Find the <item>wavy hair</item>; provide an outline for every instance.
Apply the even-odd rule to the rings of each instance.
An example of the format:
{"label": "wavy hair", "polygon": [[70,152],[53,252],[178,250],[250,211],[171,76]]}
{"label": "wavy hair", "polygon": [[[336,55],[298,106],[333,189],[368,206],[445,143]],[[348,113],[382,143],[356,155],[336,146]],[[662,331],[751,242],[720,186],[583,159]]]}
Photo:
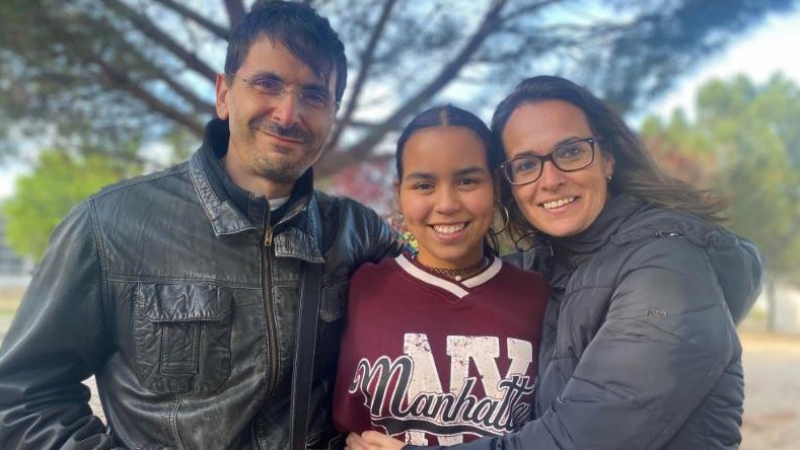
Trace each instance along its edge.
{"label": "wavy hair", "polygon": [[[611,154],[615,161],[614,175],[608,186],[610,195],[627,194],[666,209],[689,213],[721,225],[725,220],[722,215],[724,204],[709,191],[697,189],[663,172],[657,165],[651,154],[646,151],[641,141],[624,122],[618,113],[586,89],[566,79],[555,76],[537,76],[521,81],[512,92],[498,105],[492,118],[491,127],[496,143],[493,148],[505,159],[502,143],[502,134],[512,113],[522,104],[551,100],[565,101],[579,108],[585,115],[593,134],[601,137],[600,146],[604,152]],[[525,218],[514,200],[509,183],[503,182],[500,191],[501,202],[508,207],[510,218],[509,229],[515,242],[530,236],[537,231]]]}

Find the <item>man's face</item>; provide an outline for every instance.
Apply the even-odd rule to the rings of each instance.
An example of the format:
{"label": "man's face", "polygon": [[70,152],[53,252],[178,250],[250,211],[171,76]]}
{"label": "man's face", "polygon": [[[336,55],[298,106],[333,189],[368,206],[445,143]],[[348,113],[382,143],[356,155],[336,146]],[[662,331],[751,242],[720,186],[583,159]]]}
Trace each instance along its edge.
{"label": "man's face", "polygon": [[237,183],[246,188],[267,182],[277,195],[288,195],[294,183],[320,156],[334,123],[336,106],[333,101],[336,77],[335,72],[325,80],[294,55],[280,42],[263,37],[252,44],[242,65],[230,80],[218,74],[216,108],[220,118],[229,120],[230,138],[226,161],[226,169]]}

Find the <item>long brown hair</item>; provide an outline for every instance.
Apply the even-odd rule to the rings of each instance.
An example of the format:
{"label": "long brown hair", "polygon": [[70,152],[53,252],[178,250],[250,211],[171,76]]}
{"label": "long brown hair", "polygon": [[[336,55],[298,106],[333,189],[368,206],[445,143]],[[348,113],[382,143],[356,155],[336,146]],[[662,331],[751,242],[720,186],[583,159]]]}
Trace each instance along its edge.
{"label": "long brown hair", "polygon": [[[566,79],[555,76],[538,76],[523,80],[497,107],[493,116],[491,126],[497,144],[493,147],[499,152],[503,152],[502,133],[512,113],[522,104],[550,100],[565,101],[577,107],[584,113],[595,136],[600,136],[602,150],[613,155],[615,162],[614,175],[608,186],[610,195],[627,194],[666,209],[690,213],[720,225],[725,219],[720,215],[725,205],[708,191],[697,189],[663,172],[638,138],[623,121],[620,115],[586,89]],[[514,200],[509,184],[504,182],[500,190],[501,202],[508,208],[510,217],[509,230],[514,241],[522,239],[537,230],[525,219]]]}

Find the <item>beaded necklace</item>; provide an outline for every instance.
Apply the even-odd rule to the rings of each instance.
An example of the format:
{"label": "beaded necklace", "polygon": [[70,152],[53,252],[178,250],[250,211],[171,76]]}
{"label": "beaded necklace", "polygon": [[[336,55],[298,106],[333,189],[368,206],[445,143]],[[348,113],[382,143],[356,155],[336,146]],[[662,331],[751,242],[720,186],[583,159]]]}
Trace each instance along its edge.
{"label": "beaded necklace", "polygon": [[481,260],[474,264],[463,268],[452,268],[454,269],[432,267],[424,264],[417,259],[417,263],[429,271],[442,276],[453,279],[456,281],[461,281],[484,270],[489,264],[490,259],[485,257],[481,259]]}

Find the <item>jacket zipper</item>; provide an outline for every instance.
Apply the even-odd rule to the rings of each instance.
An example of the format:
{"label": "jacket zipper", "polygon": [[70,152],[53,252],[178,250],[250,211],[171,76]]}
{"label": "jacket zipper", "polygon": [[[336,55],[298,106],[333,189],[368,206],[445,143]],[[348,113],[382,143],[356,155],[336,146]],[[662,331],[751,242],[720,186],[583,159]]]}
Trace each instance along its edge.
{"label": "jacket zipper", "polygon": [[261,447],[258,438],[256,427],[256,420],[252,420],[250,428],[250,450],[261,450]]}
{"label": "jacket zipper", "polygon": [[[268,208],[264,213],[264,238],[262,242],[261,254],[264,261],[264,269],[262,273],[261,290],[264,300],[264,313],[267,323],[267,339],[269,343],[269,380],[267,384],[267,400],[273,395],[278,387],[278,378],[280,361],[278,357],[277,335],[275,317],[272,307],[272,250],[272,240],[275,227],[270,225],[270,212]],[[261,445],[258,441],[258,434],[255,430],[255,421],[250,429],[250,446],[252,450],[261,450]],[[297,215],[297,210],[293,213],[283,218],[277,225],[285,222]]]}
{"label": "jacket zipper", "polygon": [[273,227],[269,225],[270,219],[270,212],[268,208],[264,215],[265,230],[262,250],[264,265],[262,287],[262,291],[264,298],[265,315],[267,324],[267,333],[270,362],[269,367],[269,378],[267,386],[267,398],[271,397],[276,389],[280,363],[278,354],[277,341],[276,321],[272,303],[271,286],[272,282],[271,271],[271,248],[273,237]]}
{"label": "jacket zipper", "polygon": [[265,212],[265,222],[266,226],[263,241],[263,249],[265,265],[263,273],[265,279],[262,283],[262,287],[264,298],[266,319],[268,324],[269,353],[272,363],[270,366],[270,378],[267,387],[267,397],[273,396],[278,386],[278,374],[280,374],[280,360],[278,355],[277,340],[277,326],[272,303],[271,291],[268,287],[268,282],[271,286],[271,247],[273,242],[274,232],[274,228],[290,220],[297,215],[299,211],[284,217],[274,226],[269,226],[270,216],[270,211]]}
{"label": "jacket zipper", "polygon": [[[270,210],[267,208],[263,215],[263,222],[265,225],[265,230],[259,246],[261,256],[264,266],[261,272],[261,278],[262,294],[265,311],[265,317],[267,328],[268,352],[268,371],[267,394],[266,393],[267,402],[275,389],[277,375],[278,355],[276,340],[275,322],[270,293],[271,279],[271,269],[270,248],[272,243],[273,231],[270,225]],[[250,429],[250,450],[262,450],[258,437],[257,424],[257,420],[253,420]]]}
{"label": "jacket zipper", "polygon": [[[270,225],[270,212],[268,208],[264,215],[265,230],[261,248],[262,258],[264,262],[264,269],[262,272],[262,294],[264,298],[265,314],[267,325],[268,350],[271,364],[269,364],[269,380],[267,384],[267,398],[271,397],[277,389],[278,383],[279,365],[280,363],[278,354],[276,330],[277,326],[272,305],[271,289],[268,287],[268,283],[271,287],[271,250],[274,234],[274,227]],[[254,450],[260,450],[261,446],[258,440],[256,431],[253,427],[251,430],[251,448]],[[300,212],[296,212],[282,219],[276,226],[289,220]]]}

